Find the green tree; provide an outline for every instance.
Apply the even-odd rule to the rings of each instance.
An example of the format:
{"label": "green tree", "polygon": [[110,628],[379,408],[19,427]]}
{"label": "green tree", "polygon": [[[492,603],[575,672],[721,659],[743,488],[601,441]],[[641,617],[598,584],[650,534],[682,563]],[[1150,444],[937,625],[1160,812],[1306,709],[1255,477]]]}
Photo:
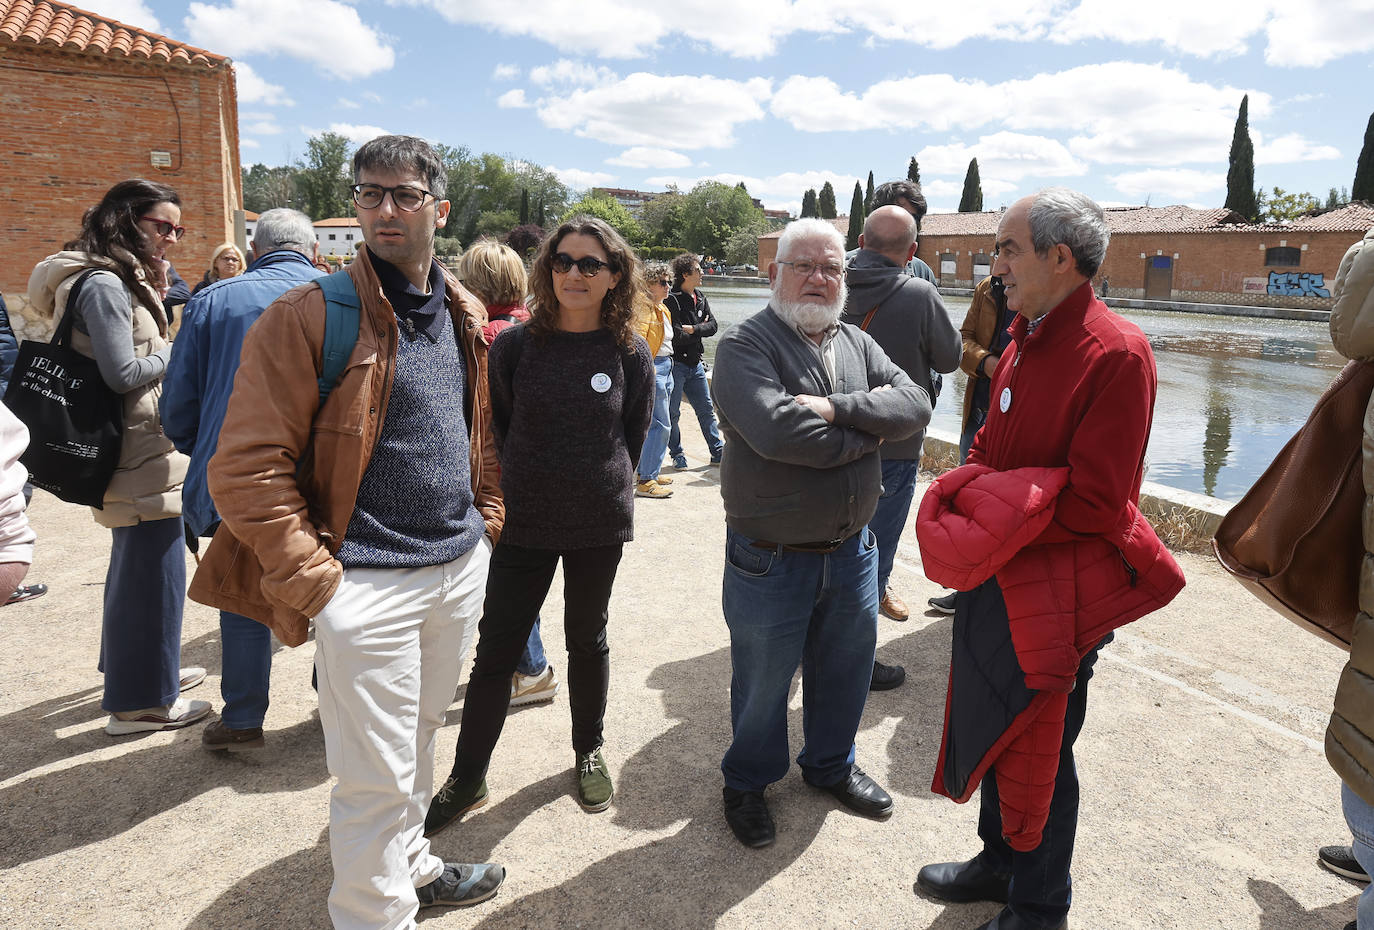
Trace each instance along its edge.
{"label": "green tree", "polygon": [[330,131],[308,139],[305,159],[297,163],[297,177],[302,210],[316,220],[354,215],[353,202],[346,192],[350,181],[346,166],[350,153],[350,142],[342,135]]}
{"label": "green tree", "polygon": [[519,221],[520,225],[525,225],[529,223],[529,192],[527,188],[522,188],[519,215]]}
{"label": "green tree", "polygon": [[681,243],[689,251],[718,257],[724,254],[727,241],[739,230],[764,220],[762,209],[756,206],[746,190],[709,180],[700,182],[685,196]]}
{"label": "green tree", "polygon": [[817,194],[815,189],[808,189],[804,194],[799,218],[813,218],[818,217]]}
{"label": "green tree", "polygon": [[756,264],[758,259],[758,238],[772,230],[772,224],[765,220],[751,223],[737,230],[726,242],[723,257],[727,264],[733,265],[748,264]]}
{"label": "green tree", "polygon": [[983,197],[977,160],[975,156],[970,162],[967,171],[960,202],[957,212],[981,212],[983,208]]}
{"label": "green tree", "polygon": [[920,184],[920,177],[917,159],[913,156],[910,160],[907,172],[907,177],[912,183]]}
{"label": "green tree", "polygon": [[1355,177],[1350,189],[1351,200],[1374,204],[1374,114],[1371,113],[1364,136],[1362,148],[1357,160]]}
{"label": "green tree", "polygon": [[1316,197],[1309,193],[1290,193],[1279,187],[1274,187],[1271,192],[1264,200],[1264,211],[1261,219],[1268,222],[1276,222],[1295,219],[1321,207]]}
{"label": "green tree", "polygon": [[858,249],[858,239],[861,234],[865,215],[864,204],[864,192],[861,183],[856,180],[850,207],[848,227],[846,239],[846,250]]}
{"label": "green tree", "polygon": [[475,232],[477,237],[487,236],[504,240],[513,229],[520,224],[517,212],[513,210],[500,210],[480,214],[476,225]]}
{"label": "green tree", "polygon": [[625,207],[615,200],[605,195],[596,195],[589,192],[569,206],[561,217],[560,222],[565,222],[575,215],[586,214],[601,219],[618,231],[631,245],[639,246],[642,240],[642,231],[638,223]]}
{"label": "green tree", "polygon": [[870,170],[868,174],[866,190],[864,196],[863,205],[865,216],[871,212],[873,208],[874,190],[875,189],[873,172]]}
{"label": "green tree", "polygon": [[244,210],[260,213],[273,208],[292,206],[295,201],[296,169],[290,166],[269,167],[264,164],[259,163],[241,170]]}
{"label": "green tree", "polygon": [[1248,129],[1248,94],[1242,98],[1234,128],[1227,175],[1227,193],[1224,207],[1234,211],[1252,223],[1260,220],[1260,212],[1254,186],[1254,148]]}
{"label": "green tree", "polygon": [[828,180],[823,186],[818,197],[818,216],[823,219],[833,219],[837,217],[837,208],[833,186]]}
{"label": "green tree", "polygon": [[686,198],[675,187],[670,187],[668,191],[653,198],[643,205],[640,212],[639,221],[647,242],[652,245],[661,247],[680,246],[683,240],[682,235],[686,205]]}

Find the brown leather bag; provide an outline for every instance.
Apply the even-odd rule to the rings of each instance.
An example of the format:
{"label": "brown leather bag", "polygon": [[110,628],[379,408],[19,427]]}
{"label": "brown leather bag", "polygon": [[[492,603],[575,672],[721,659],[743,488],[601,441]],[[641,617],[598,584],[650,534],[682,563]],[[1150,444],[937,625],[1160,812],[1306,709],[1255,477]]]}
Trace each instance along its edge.
{"label": "brown leather bag", "polygon": [[1348,650],[1358,606],[1359,573],[1365,550],[1360,524],[1366,495],[1362,475],[1363,420],[1374,385],[1374,361],[1350,361],[1322,396],[1306,422],[1247,493],[1224,517],[1211,543],[1221,565],[1258,598],[1299,625]]}

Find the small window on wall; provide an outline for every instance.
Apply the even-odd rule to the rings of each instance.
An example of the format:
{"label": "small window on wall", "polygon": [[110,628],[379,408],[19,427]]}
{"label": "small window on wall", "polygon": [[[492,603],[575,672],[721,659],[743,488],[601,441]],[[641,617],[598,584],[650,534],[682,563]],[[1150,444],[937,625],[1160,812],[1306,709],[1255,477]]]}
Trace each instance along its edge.
{"label": "small window on wall", "polygon": [[957,261],[957,255],[954,253],[944,253],[939,256],[939,262],[940,266],[937,272],[941,275],[953,275],[956,273]]}
{"label": "small window on wall", "polygon": [[1273,267],[1296,267],[1300,266],[1301,250],[1295,247],[1272,247],[1266,250],[1266,256],[1265,265]]}
{"label": "small window on wall", "polygon": [[329,234],[328,236],[329,240],[333,241],[336,240],[336,234]]}

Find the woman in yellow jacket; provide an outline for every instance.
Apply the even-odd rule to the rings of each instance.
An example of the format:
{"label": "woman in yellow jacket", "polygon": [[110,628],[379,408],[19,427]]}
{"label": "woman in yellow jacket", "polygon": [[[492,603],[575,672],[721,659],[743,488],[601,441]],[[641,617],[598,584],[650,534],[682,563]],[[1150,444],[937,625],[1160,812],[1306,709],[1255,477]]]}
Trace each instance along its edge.
{"label": "woman in yellow jacket", "polygon": [[670,312],[664,303],[671,285],[671,279],[665,262],[646,262],[644,276],[644,289],[636,309],[637,332],[646,340],[654,360],[655,384],[652,420],[640,456],[637,473],[636,496],[657,499],[669,498],[673,492],[665,486],[672,483],[672,479],[660,474],[671,426],[668,409],[669,398],[672,391],[672,326]]}

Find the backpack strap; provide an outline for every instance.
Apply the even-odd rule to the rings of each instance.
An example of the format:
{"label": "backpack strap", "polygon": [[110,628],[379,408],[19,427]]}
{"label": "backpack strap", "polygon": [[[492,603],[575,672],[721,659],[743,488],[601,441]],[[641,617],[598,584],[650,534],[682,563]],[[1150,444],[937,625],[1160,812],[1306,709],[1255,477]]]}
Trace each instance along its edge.
{"label": "backpack strap", "polygon": [[357,341],[360,322],[360,303],[354,283],[346,271],[341,270],[316,279],[326,299],[326,314],[324,340],[321,355],[321,376],[318,382],[320,404],[324,403],[342,374]]}

